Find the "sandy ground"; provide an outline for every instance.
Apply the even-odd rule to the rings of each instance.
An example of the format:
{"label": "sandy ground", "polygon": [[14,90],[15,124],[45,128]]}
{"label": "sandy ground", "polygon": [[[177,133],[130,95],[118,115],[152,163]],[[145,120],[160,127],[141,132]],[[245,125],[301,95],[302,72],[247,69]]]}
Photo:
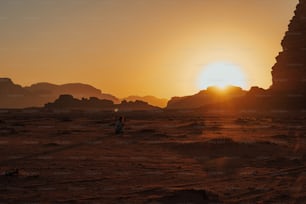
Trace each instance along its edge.
{"label": "sandy ground", "polygon": [[39,113],[27,111],[0,111],[0,203],[306,203],[306,116],[305,112],[295,113],[278,112],[270,113],[208,113],[195,115],[188,113],[125,113],[126,119],[124,135],[114,135],[114,113]]}

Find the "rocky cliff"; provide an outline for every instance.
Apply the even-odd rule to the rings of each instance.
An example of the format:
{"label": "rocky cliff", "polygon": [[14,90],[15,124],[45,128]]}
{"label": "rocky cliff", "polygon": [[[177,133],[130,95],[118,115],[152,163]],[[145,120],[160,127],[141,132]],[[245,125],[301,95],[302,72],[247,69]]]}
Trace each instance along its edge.
{"label": "rocky cliff", "polygon": [[272,74],[273,84],[270,89],[277,92],[283,92],[292,94],[296,93],[305,92],[306,84],[306,0],[300,0],[296,8],[294,17],[292,19],[289,24],[288,29],[281,43],[283,49],[276,58],[276,63],[272,69]]}

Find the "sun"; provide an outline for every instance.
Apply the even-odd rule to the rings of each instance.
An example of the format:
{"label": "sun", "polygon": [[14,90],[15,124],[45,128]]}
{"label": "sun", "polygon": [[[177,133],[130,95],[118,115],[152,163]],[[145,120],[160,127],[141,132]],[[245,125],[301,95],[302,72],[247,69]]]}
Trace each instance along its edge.
{"label": "sun", "polygon": [[221,62],[218,62],[206,65],[199,75],[197,81],[197,85],[200,90],[206,89],[206,88],[211,86],[215,86],[221,89],[224,89],[229,86],[236,86],[240,87],[244,89],[247,88],[247,84],[245,75],[239,66],[231,63]]}

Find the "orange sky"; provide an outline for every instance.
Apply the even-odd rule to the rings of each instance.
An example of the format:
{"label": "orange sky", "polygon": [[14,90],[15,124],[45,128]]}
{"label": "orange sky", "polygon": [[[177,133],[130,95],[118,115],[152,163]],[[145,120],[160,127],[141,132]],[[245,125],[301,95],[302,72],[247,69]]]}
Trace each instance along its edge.
{"label": "orange sky", "polygon": [[271,67],[275,62],[275,58],[281,49],[280,43],[289,23],[298,0],[165,0],[13,0],[1,0],[0,8],[0,76],[13,78],[14,82],[25,86],[33,83],[45,81],[59,84],[71,82],[81,82],[93,85],[105,92],[121,97],[132,95],[154,95],[160,97],[169,97],[177,95],[186,95],[196,93],[199,89],[196,84],[199,75],[206,65],[221,61],[239,65],[242,69],[246,76],[248,86],[259,86],[267,89],[271,84]]}

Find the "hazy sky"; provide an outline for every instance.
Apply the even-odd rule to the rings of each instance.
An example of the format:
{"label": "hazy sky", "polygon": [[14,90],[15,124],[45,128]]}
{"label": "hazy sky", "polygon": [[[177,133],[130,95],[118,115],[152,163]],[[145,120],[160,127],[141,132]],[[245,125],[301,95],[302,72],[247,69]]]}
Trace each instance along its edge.
{"label": "hazy sky", "polygon": [[286,30],[298,0],[0,0],[0,76],[13,78],[14,82],[25,86],[33,83],[45,81],[59,84],[71,82],[80,82],[92,84],[104,92],[113,94],[119,97],[131,95],[153,95],[161,97],[170,97],[176,95],[186,95],[198,92],[199,88],[197,84],[200,74],[208,64],[223,62],[235,64],[241,68],[245,75],[248,86],[259,86],[267,89],[271,84],[271,67],[275,62],[275,58],[281,49],[280,43]]}

